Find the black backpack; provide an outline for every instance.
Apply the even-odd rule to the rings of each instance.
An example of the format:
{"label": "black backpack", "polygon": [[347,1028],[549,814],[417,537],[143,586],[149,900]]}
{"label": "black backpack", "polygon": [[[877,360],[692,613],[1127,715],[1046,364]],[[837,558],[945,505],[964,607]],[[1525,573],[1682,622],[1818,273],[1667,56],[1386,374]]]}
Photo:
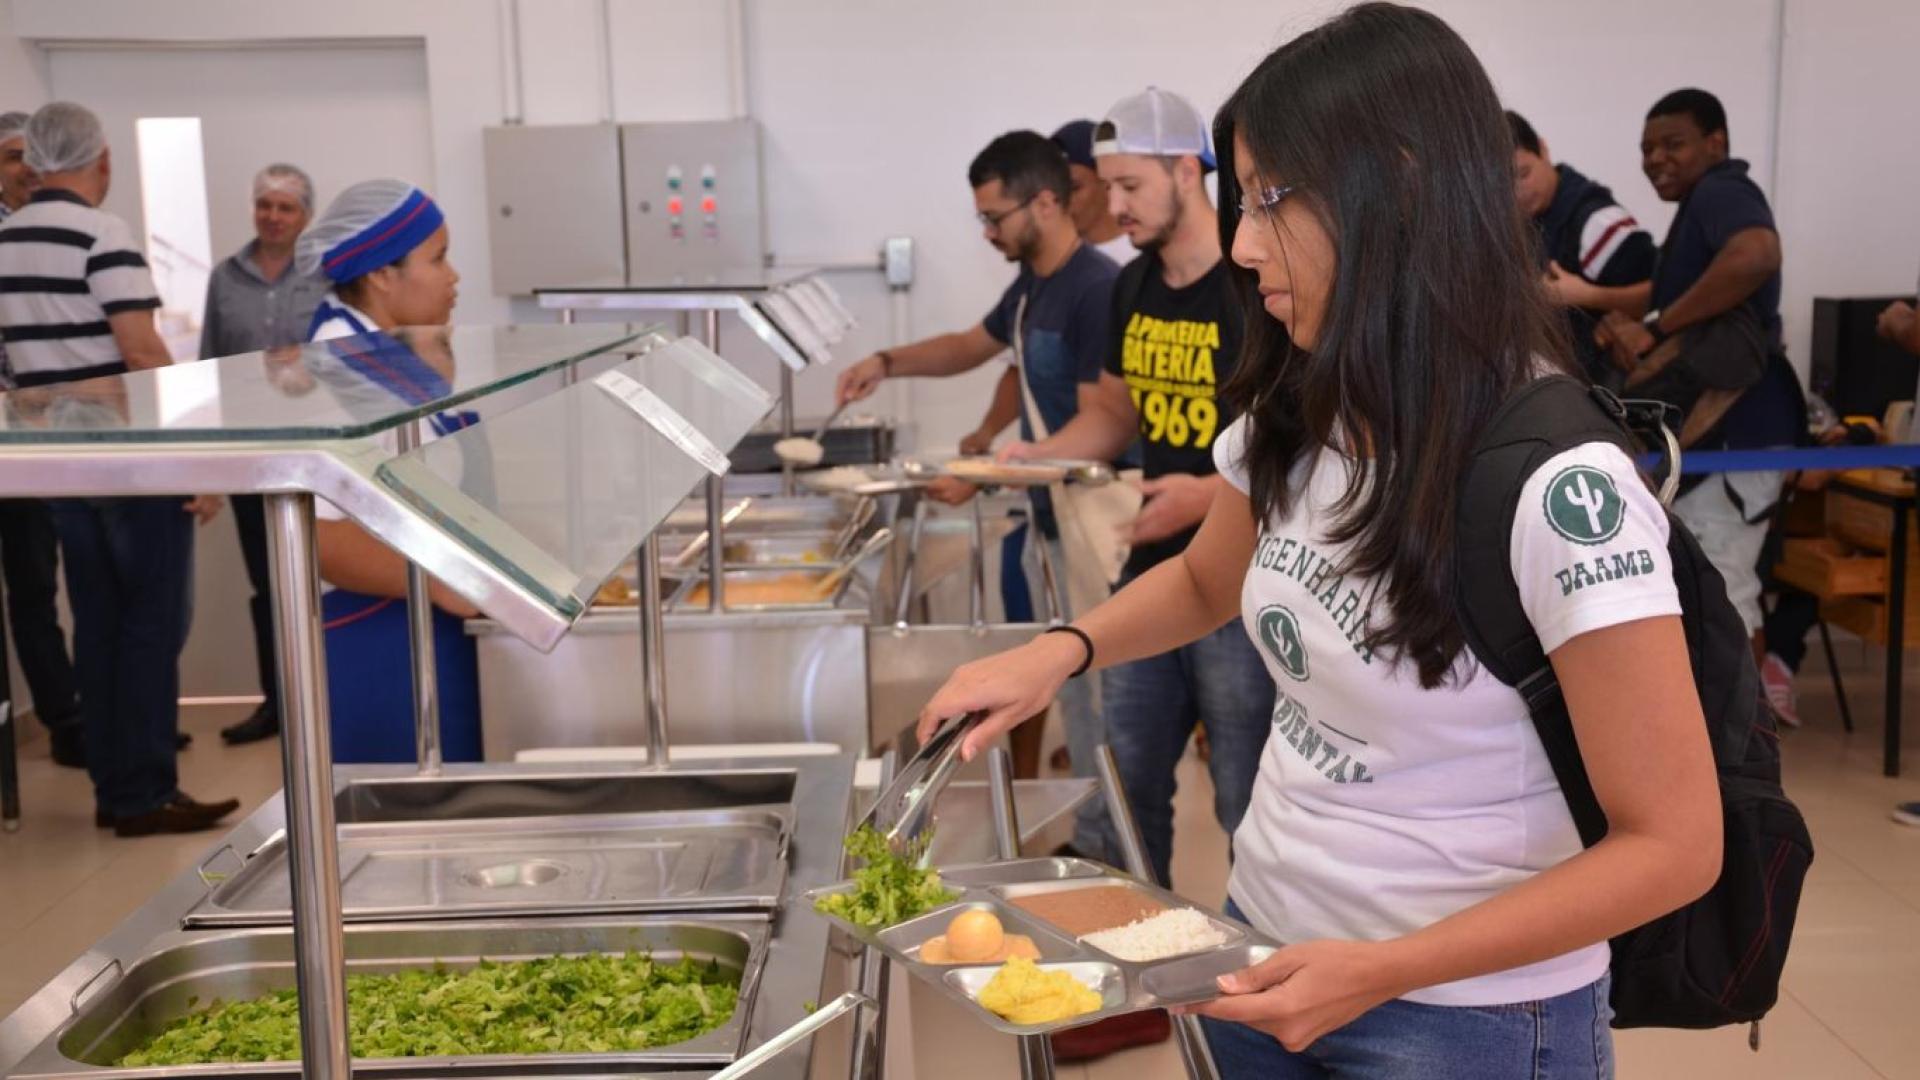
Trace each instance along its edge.
{"label": "black backpack", "polygon": [[[1713,889],[1690,904],[1611,940],[1613,1026],[1703,1028],[1752,1022],[1751,1045],[1758,1047],[1758,1021],[1775,1003],[1803,881],[1813,856],[1805,821],[1781,789],[1778,732],[1762,692],[1744,623],[1725,595],[1724,583],[1686,527],[1669,516],[1669,548],[1690,657],[1717,765],[1725,831],[1722,871]],[[1487,671],[1522,694],[1586,847],[1602,839],[1608,826],[1585,771],[1558,682],[1523,611],[1509,556],[1511,531],[1522,487],[1534,471],[1555,455],[1584,443],[1605,440],[1636,456],[1625,407],[1609,393],[1562,375],[1533,381],[1501,408],[1484,433],[1465,473],[1459,508],[1456,591],[1467,643]]]}

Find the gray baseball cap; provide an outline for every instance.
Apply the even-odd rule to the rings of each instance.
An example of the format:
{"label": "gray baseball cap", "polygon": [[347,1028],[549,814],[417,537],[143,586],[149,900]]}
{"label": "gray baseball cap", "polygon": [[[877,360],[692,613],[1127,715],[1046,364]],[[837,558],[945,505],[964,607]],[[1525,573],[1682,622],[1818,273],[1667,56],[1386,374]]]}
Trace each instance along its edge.
{"label": "gray baseball cap", "polygon": [[1209,169],[1216,167],[1209,126],[1203,116],[1189,101],[1177,94],[1150,86],[1144,92],[1127,97],[1113,106],[1095,129],[1093,151],[1095,157],[1117,154],[1132,154],[1162,157],[1195,156]]}

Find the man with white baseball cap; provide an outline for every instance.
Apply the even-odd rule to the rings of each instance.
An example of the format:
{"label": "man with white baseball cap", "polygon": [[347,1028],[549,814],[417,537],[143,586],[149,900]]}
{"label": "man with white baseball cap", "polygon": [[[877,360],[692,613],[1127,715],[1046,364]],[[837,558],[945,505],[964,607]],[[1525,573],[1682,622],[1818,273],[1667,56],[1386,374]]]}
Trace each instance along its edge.
{"label": "man with white baseball cap", "polygon": [[[1232,419],[1218,395],[1237,362],[1245,322],[1231,290],[1215,209],[1204,182],[1215,163],[1208,122],[1181,96],[1151,87],[1114,105],[1094,130],[1093,154],[1113,215],[1141,255],[1122,269],[1115,290],[1105,367],[1085,407],[1047,440],[1007,445],[1000,457],[1116,459],[1136,437],[1140,440],[1146,502],[1131,527],[1132,549],[1120,587],[1184,551],[1223,481],[1214,473],[1212,442]],[[1246,812],[1271,722],[1274,684],[1247,634],[1236,622],[1173,652],[1104,670],[1101,685],[1104,727],[1155,875],[1163,885],[1170,881],[1175,769],[1197,725],[1205,725],[1217,819],[1230,834]],[[1140,1013],[1060,1033],[1053,1040],[1058,1059],[1081,1059],[1164,1038],[1171,1030],[1162,1013]]]}
{"label": "man with white baseball cap", "polygon": [[[1122,584],[1185,550],[1221,482],[1212,465],[1212,441],[1231,419],[1218,393],[1235,367],[1243,334],[1243,315],[1231,292],[1216,213],[1204,181],[1215,164],[1208,124],[1197,109],[1177,94],[1151,87],[1116,104],[1095,129],[1094,153],[1100,175],[1109,184],[1111,211],[1142,255],[1123,269],[1115,287],[1109,350],[1091,404],[1046,440],[1005,447],[1002,457],[1115,459],[1136,436],[1141,440],[1145,502],[1131,529],[1133,546]],[[1165,883],[1170,872],[1174,767],[1197,723],[1205,725],[1210,741],[1217,817],[1230,833],[1243,816],[1270,721],[1274,688],[1251,641],[1236,625],[1170,654],[1108,669],[1101,684],[1109,738],[1156,874]]]}

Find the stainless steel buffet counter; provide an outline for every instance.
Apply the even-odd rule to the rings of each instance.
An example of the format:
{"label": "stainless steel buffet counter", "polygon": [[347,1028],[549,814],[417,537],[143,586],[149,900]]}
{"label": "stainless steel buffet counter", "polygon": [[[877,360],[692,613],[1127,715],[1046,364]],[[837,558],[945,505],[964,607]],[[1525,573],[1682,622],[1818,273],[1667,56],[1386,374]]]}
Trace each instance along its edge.
{"label": "stainless steel buffet counter", "polygon": [[[677,1077],[703,1075],[807,1016],[806,1003],[823,999],[830,928],[796,897],[840,877],[842,837],[850,814],[852,756],[719,760],[661,772],[638,767],[448,766],[440,778],[420,778],[408,767],[342,767],[337,774],[349,973],[601,951],[650,950],[663,961],[687,954],[742,973],[741,1003],[730,1024],[686,1043],[630,1054],[365,1060],[356,1063],[355,1075],[631,1076],[646,1068]],[[0,1077],[134,1077],[298,1076],[299,1062],[134,1069],[103,1065],[197,1001],[248,996],[293,985],[292,935],[284,912],[257,912],[255,921],[278,925],[189,927],[240,886],[286,870],[275,858],[285,827],[283,801],[271,798],[210,849],[202,866],[184,872],[0,1024]],[[463,855],[413,851],[406,888],[451,902],[474,891],[510,893],[512,917],[378,920],[386,911],[356,908],[355,879],[385,858],[406,858],[403,846],[354,859],[355,830],[383,830],[391,837],[430,823],[465,840]],[[718,825],[729,810],[785,808],[791,841],[728,867],[699,845],[689,820]],[[650,816],[682,822],[684,842],[653,837],[649,856],[559,846],[531,856],[523,840],[540,829],[641,827]],[[722,912],[707,903],[701,879],[743,870],[762,882],[782,868],[785,881],[769,903]],[[626,901],[604,895],[583,904],[578,885],[623,864],[658,871]],[[810,1052],[799,1048],[756,1075],[796,1078],[808,1076]]]}

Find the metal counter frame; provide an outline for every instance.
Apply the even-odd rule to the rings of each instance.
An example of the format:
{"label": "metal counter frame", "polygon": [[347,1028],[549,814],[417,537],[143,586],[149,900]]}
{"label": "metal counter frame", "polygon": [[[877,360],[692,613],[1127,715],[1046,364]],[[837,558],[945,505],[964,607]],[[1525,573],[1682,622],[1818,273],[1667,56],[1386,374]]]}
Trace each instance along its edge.
{"label": "metal counter frame", "polygon": [[[173,441],[159,434],[96,442],[67,431],[41,439],[0,441],[0,496],[82,498],[183,493],[262,494],[265,502],[277,660],[282,691],[285,818],[291,874],[304,1075],[326,1080],[350,1077],[341,901],[314,499],[322,496],[377,538],[537,648],[550,649],[586,610],[564,611],[541,599],[506,570],[457,541],[375,476],[390,455],[372,438],[277,439],[267,422],[251,437],[208,428],[205,441]],[[608,327],[608,342],[546,365],[546,371],[571,371],[590,358],[624,350],[629,355],[644,353],[665,341]],[[665,745],[663,679],[654,679],[648,709],[650,740]],[[659,605],[653,596],[650,658],[657,662]],[[412,423],[397,416],[369,423],[370,430],[392,430]],[[491,383],[467,396],[468,401],[525,381]],[[0,1064],[14,1040],[0,1032]],[[438,755],[422,740],[423,766]],[[424,696],[417,703],[423,716],[432,705]],[[34,1000],[69,981],[65,975]],[[665,754],[659,753],[653,768],[665,768]]]}
{"label": "metal counter frame", "polygon": [[[775,911],[768,960],[752,1005],[745,1047],[752,1048],[807,1018],[806,1003],[819,997],[829,953],[830,924],[802,910],[795,896],[839,879],[841,852],[839,842],[847,821],[852,790],[853,754],[794,758],[759,757],[701,762],[692,772],[786,770],[794,772],[794,828],[787,904]],[[160,935],[179,930],[185,917],[213,888],[203,867],[229,848],[241,854],[260,850],[289,825],[282,797],[269,797],[228,834],[211,844],[201,865],[182,871],[101,941],[83,953],[0,1024],[0,1076],[6,1076],[74,1014],[73,1002],[103,991],[115,965],[129,971]],[[579,765],[473,765],[455,763],[444,766],[443,778],[560,775],[579,774]],[[417,776],[412,765],[342,766],[328,791],[344,790],[358,780]],[[809,1054],[797,1054],[767,1065],[761,1075],[773,1080],[804,1080],[810,1068]],[[595,775],[658,775],[658,771],[635,764],[595,764]],[[331,819],[334,798],[321,799]],[[704,1074],[696,1070],[671,1074],[690,1078]],[[320,1075],[304,1062],[303,1076]]]}

